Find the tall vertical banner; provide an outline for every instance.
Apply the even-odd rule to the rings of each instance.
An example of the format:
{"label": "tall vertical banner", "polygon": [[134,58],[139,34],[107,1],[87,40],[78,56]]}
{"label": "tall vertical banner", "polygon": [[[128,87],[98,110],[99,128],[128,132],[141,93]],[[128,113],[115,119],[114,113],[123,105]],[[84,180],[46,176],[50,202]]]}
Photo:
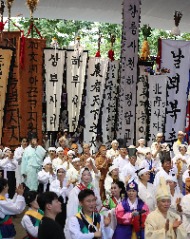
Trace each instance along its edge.
{"label": "tall vertical banner", "polygon": [[124,0],[123,7],[123,23],[122,38],[121,61],[121,78],[119,90],[119,102],[118,107],[119,111],[118,124],[118,131],[117,138],[126,138],[127,144],[133,144],[134,136],[135,113],[136,97],[137,70],[138,60],[138,48],[139,26],[139,22],[141,10],[140,8],[141,4],[141,0]]}
{"label": "tall vertical banner", "polygon": [[189,66],[190,46],[190,42],[180,40],[174,41],[176,40],[162,40],[162,65],[160,66],[170,69],[170,74],[168,75],[167,94],[167,105],[166,114],[165,137],[165,141],[172,145],[177,137],[177,132],[180,130],[184,130],[185,128],[186,107],[187,103],[187,97],[186,93],[188,85],[189,77]]}
{"label": "tall vertical banner", "polygon": [[3,35],[3,40],[1,44],[5,47],[10,47],[14,49],[13,54],[13,65],[11,66],[12,70],[11,74],[9,74],[9,77],[7,91],[7,95],[4,110],[3,127],[2,144],[6,146],[7,145],[8,145],[12,148],[17,148],[20,144],[20,117],[18,101],[18,95],[19,73],[19,41],[21,33],[19,32],[4,32]]}
{"label": "tall vertical banner", "polygon": [[44,74],[45,80],[45,86],[46,92],[45,96],[46,100],[46,131],[58,131],[59,125],[60,114],[61,104],[61,97],[62,93],[63,79],[65,60],[65,50],[51,49],[45,49],[44,52],[44,57],[45,63],[44,61],[45,76]]}
{"label": "tall vertical banner", "polygon": [[118,60],[116,61],[110,61],[108,65],[108,73],[105,85],[104,97],[103,101],[102,114],[102,134],[103,144],[110,146],[111,141],[113,140],[115,128],[114,129],[115,124],[116,112],[117,94],[118,94],[117,90],[118,86],[118,79],[119,67],[120,61]]}
{"label": "tall vertical banner", "polygon": [[67,70],[66,69],[67,75],[67,84],[66,82],[67,90],[67,103],[68,115],[69,131],[71,132],[75,132],[77,128],[80,114],[82,99],[83,92],[84,88],[84,85],[86,74],[87,63],[88,53],[84,51],[80,53],[79,55],[77,51],[70,50],[72,51],[67,51],[67,58],[66,62]]}
{"label": "tall vertical banner", "polygon": [[3,120],[4,112],[4,110],[5,102],[7,90],[8,80],[10,72],[10,68],[13,54],[13,50],[4,48],[0,48],[0,102],[1,100],[0,107],[0,141],[2,137]]}
{"label": "tall vertical banner", "polygon": [[148,113],[148,75],[145,71],[146,66],[139,66],[139,73],[140,73],[137,80],[137,94],[136,113],[136,140],[142,138],[146,139],[147,137],[147,131]]}
{"label": "tall vertical banner", "polygon": [[166,90],[167,80],[167,76],[163,75],[156,75],[154,76],[150,75],[149,78],[149,102],[151,110],[150,119],[150,133],[149,131],[150,136],[149,145],[151,145],[154,141],[158,132],[164,132],[165,125],[166,109],[166,102],[167,94]]}
{"label": "tall vertical banner", "polygon": [[97,129],[101,106],[105,87],[105,83],[107,75],[108,65],[108,59],[97,58],[95,57],[90,57],[88,63],[87,79],[86,88],[86,98],[85,115],[85,119],[84,138],[85,142],[91,144],[91,151],[95,153],[96,145]]}
{"label": "tall vertical banner", "polygon": [[21,118],[20,123],[21,127],[20,131],[21,133],[21,137],[27,136],[27,132],[37,132],[40,144],[42,141],[42,100],[43,94],[42,96],[43,88],[43,55],[44,49],[46,45],[46,41],[42,39],[25,38],[24,47],[25,48],[21,50],[24,52],[24,61],[23,59],[24,67],[20,69],[20,73],[19,96],[19,102]]}

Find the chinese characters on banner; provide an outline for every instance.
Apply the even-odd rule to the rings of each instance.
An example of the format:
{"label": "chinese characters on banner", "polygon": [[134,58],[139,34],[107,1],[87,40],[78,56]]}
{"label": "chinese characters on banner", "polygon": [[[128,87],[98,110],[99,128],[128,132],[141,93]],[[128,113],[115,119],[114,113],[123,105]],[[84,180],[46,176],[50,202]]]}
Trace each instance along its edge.
{"label": "chinese characters on banner", "polygon": [[67,88],[67,105],[68,113],[69,131],[71,132],[75,132],[77,128],[80,114],[82,99],[83,92],[84,88],[84,84],[86,75],[86,71],[87,63],[88,53],[84,51],[79,54],[78,53],[72,50],[71,51],[67,51],[67,58],[66,62],[67,70],[67,84],[66,82]]}
{"label": "chinese characters on banner", "polygon": [[61,97],[62,91],[63,79],[65,60],[65,50],[45,49],[44,51],[45,61],[44,66],[45,70],[45,74],[46,104],[46,130],[49,131],[58,131],[60,115],[61,103]]}
{"label": "chinese characters on banner", "polygon": [[139,23],[141,8],[140,10],[141,0],[124,0],[123,9],[123,28],[122,33],[121,66],[121,78],[119,90],[119,99],[118,110],[119,108],[118,127],[117,138],[126,138],[127,145],[133,144],[134,134],[135,115],[136,95],[137,72],[138,56],[138,47],[139,27]]}
{"label": "chinese characters on banner", "polygon": [[166,100],[167,94],[166,90],[167,80],[167,76],[164,75],[160,76],[159,75],[153,76],[149,75],[149,97],[150,113],[151,111],[150,118],[150,133],[149,131],[150,138],[149,145],[151,145],[154,141],[158,132],[164,132],[165,121],[166,111]]}
{"label": "chinese characters on banner", "polygon": [[87,79],[86,88],[86,96],[85,117],[85,121],[84,136],[85,142],[91,144],[91,152],[95,152],[96,147],[96,143],[97,129],[100,111],[101,106],[105,87],[105,81],[107,76],[108,64],[108,59],[103,59],[94,57],[90,57],[88,63]]}
{"label": "chinese characters on banner", "polygon": [[25,38],[25,46],[24,53],[25,51],[24,60],[25,67],[20,69],[20,73],[19,96],[19,102],[21,118],[20,131],[22,137],[26,136],[28,132],[37,132],[40,144],[42,141],[42,100],[43,94],[42,96],[43,88],[43,55],[44,49],[46,45],[46,41],[42,39],[35,39]]}
{"label": "chinese characters on banner", "polygon": [[0,48],[0,139],[2,139],[3,118],[4,114],[4,110],[6,95],[7,91],[8,79],[9,78],[11,62],[13,54],[13,50],[10,49]]}
{"label": "chinese characters on banner", "polygon": [[108,65],[108,73],[105,85],[104,97],[103,101],[102,114],[102,133],[103,143],[108,146],[110,146],[110,144],[114,137],[116,112],[116,104],[118,92],[118,81],[119,65],[120,61],[110,61]]}
{"label": "chinese characters on banner", "polygon": [[[137,82],[137,96],[136,115],[136,141],[141,138],[142,138],[146,139],[147,133],[148,112],[148,75],[149,74],[145,73],[145,66],[139,66],[140,74],[138,77]],[[127,100],[129,101],[131,99],[130,96]]]}
{"label": "chinese characters on banner", "polygon": [[180,130],[184,130],[185,126],[186,109],[187,101],[187,97],[186,93],[189,79],[189,66],[190,46],[190,42],[184,41],[166,40],[162,40],[162,63],[161,67],[164,67],[170,69],[170,74],[168,75],[167,92],[167,103],[166,114],[165,137],[165,141],[172,145],[177,137],[177,132]]}
{"label": "chinese characters on banner", "polygon": [[3,41],[1,44],[6,47],[10,47],[14,49],[13,54],[14,59],[13,62],[12,70],[13,70],[12,74],[9,74],[7,93],[6,101],[4,109],[3,131],[2,142],[3,145],[9,145],[12,149],[12,147],[15,148],[20,145],[20,121],[19,123],[20,117],[18,101],[18,94],[19,66],[19,41],[21,33],[19,32],[4,32],[3,35]]}

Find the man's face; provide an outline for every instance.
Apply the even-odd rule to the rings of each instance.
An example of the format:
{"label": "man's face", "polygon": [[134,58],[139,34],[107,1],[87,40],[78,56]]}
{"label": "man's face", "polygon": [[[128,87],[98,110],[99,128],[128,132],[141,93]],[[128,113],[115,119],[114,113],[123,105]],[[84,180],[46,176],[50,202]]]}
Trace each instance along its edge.
{"label": "man's face", "polygon": [[88,212],[91,213],[95,210],[96,204],[96,199],[94,195],[91,195],[87,196],[87,197],[83,199],[84,200],[80,202],[81,207],[82,207],[84,212]]}
{"label": "man's face", "polygon": [[55,158],[56,154],[56,151],[52,150],[51,149],[48,153],[51,158]]}
{"label": "man's face", "polygon": [[35,138],[34,137],[31,141],[31,145],[34,146],[38,145],[37,144],[37,139]]}
{"label": "man's face", "polygon": [[135,164],[137,160],[137,157],[135,156],[131,156],[129,159],[129,160],[132,165],[136,165]]}
{"label": "man's face", "polygon": [[178,134],[178,139],[181,141],[183,141],[184,135],[182,134]]}
{"label": "man's face", "polygon": [[158,136],[157,138],[157,142],[160,142],[158,143],[162,142],[163,136]]}
{"label": "man's face", "polygon": [[167,171],[171,170],[172,167],[171,162],[172,161],[165,161],[162,165],[162,166],[165,171]]}
{"label": "man's face", "polygon": [[125,157],[127,154],[127,149],[125,148],[120,148],[119,152],[122,157]]}
{"label": "man's face", "polygon": [[60,146],[64,148],[66,145],[66,141],[63,139],[59,140],[59,142]]}
{"label": "man's face", "polygon": [[157,200],[157,205],[160,212],[165,213],[169,210],[171,204],[171,200],[169,199],[162,199],[158,201]]}
{"label": "man's face", "polygon": [[61,207],[61,203],[58,199],[54,199],[50,205],[51,205],[51,210],[54,214],[55,215],[56,215],[62,211]]}

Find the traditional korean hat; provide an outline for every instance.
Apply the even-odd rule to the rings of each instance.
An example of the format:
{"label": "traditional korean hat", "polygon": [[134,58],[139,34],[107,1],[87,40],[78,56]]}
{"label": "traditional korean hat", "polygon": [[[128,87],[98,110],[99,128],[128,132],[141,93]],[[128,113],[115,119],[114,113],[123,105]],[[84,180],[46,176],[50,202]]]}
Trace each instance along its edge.
{"label": "traditional korean hat", "polygon": [[76,158],[78,157],[72,159],[72,163],[77,162],[81,161],[80,160],[80,158]]}
{"label": "traditional korean hat", "polygon": [[130,190],[131,189],[132,189],[138,192],[138,184],[134,181],[132,181],[127,184],[126,191]]}
{"label": "traditional korean hat", "polygon": [[51,158],[50,157],[46,157],[43,162],[43,167],[48,164],[52,164]]}
{"label": "traditional korean hat", "polygon": [[56,150],[56,154],[59,152],[64,151],[62,147],[58,147]]}
{"label": "traditional korean hat", "polygon": [[138,143],[143,143],[144,142],[145,144],[145,139],[142,138],[138,140]]}
{"label": "traditional korean hat", "polygon": [[31,141],[33,139],[38,139],[37,134],[36,132],[29,132],[28,135],[28,141]]}
{"label": "traditional korean hat", "polygon": [[111,145],[115,144],[119,144],[120,143],[116,140],[113,140],[111,143]]}
{"label": "traditional korean hat", "polygon": [[128,148],[128,153],[129,157],[133,157],[133,156],[137,157],[136,152],[137,154],[137,150],[138,151],[134,145],[130,145]]}
{"label": "traditional korean hat", "polygon": [[166,179],[166,181],[172,181],[176,183],[178,183],[178,181],[176,175],[168,175]]}
{"label": "traditional korean hat", "polygon": [[48,153],[50,151],[55,151],[56,153],[56,148],[54,147],[49,147],[48,149]]}
{"label": "traditional korean hat", "polygon": [[138,174],[136,175],[140,176],[145,173],[148,172],[149,172],[151,171],[147,168],[143,168],[145,167],[141,168],[135,172]]}
{"label": "traditional korean hat", "polygon": [[166,181],[164,177],[160,177],[160,181],[156,191],[156,200],[158,201],[162,199],[171,199],[171,196],[170,189],[169,185],[166,184]]}
{"label": "traditional korean hat", "polygon": [[9,147],[5,147],[3,150],[2,154],[5,155],[6,151],[11,150]]}
{"label": "traditional korean hat", "polygon": [[156,138],[161,137],[163,137],[163,133],[157,133]]}
{"label": "traditional korean hat", "polygon": [[67,153],[67,155],[71,155],[75,156],[75,152],[73,150],[69,150]]}
{"label": "traditional korean hat", "polygon": [[178,135],[182,135],[185,136],[187,134],[182,131],[178,131]]}
{"label": "traditional korean hat", "polygon": [[119,148],[127,148],[126,141],[126,139],[123,139],[119,138],[118,141],[119,144]]}
{"label": "traditional korean hat", "polygon": [[58,173],[58,170],[61,169],[63,169],[66,173],[67,169],[62,165],[58,165],[56,168],[56,173]]}
{"label": "traditional korean hat", "polygon": [[109,173],[110,173],[115,169],[119,169],[118,166],[114,165],[113,165],[109,167]]}
{"label": "traditional korean hat", "polygon": [[145,154],[150,153],[151,153],[151,148],[150,147],[146,147],[145,152],[144,150]]}

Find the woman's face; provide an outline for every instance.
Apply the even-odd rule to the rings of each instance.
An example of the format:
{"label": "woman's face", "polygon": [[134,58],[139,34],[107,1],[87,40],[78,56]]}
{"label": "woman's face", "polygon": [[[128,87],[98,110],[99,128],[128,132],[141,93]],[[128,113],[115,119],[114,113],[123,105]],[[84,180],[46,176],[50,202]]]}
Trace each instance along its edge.
{"label": "woman's face", "polygon": [[50,172],[52,169],[52,164],[48,163],[50,164],[46,164],[44,167],[44,168],[46,172]]}
{"label": "woman's face", "polygon": [[111,185],[111,193],[113,197],[120,197],[121,189],[120,187],[119,189],[119,186],[117,184],[113,183]]}
{"label": "woman's face", "polygon": [[119,171],[117,167],[115,170],[114,168],[111,172],[111,176],[114,177],[118,176],[119,175]]}
{"label": "woman's face", "polygon": [[64,152],[62,151],[60,151],[57,153],[58,157],[62,158],[64,156]]}
{"label": "woman's face", "polygon": [[148,172],[146,172],[140,176],[141,180],[147,182],[150,180],[150,173]]}
{"label": "woman's face", "polygon": [[64,169],[59,169],[57,172],[57,177],[59,180],[63,180],[65,177],[66,173]]}
{"label": "woman's face", "polygon": [[87,170],[85,170],[82,174],[82,182],[86,183],[90,183],[92,179],[91,176],[90,172]]}
{"label": "woman's face", "polygon": [[133,189],[129,189],[127,192],[127,197],[128,195],[129,200],[133,201],[134,200],[137,198],[137,191]]}
{"label": "woman's face", "polygon": [[177,183],[173,181],[169,180],[167,180],[167,184],[170,186],[170,190],[174,190],[177,185]]}

